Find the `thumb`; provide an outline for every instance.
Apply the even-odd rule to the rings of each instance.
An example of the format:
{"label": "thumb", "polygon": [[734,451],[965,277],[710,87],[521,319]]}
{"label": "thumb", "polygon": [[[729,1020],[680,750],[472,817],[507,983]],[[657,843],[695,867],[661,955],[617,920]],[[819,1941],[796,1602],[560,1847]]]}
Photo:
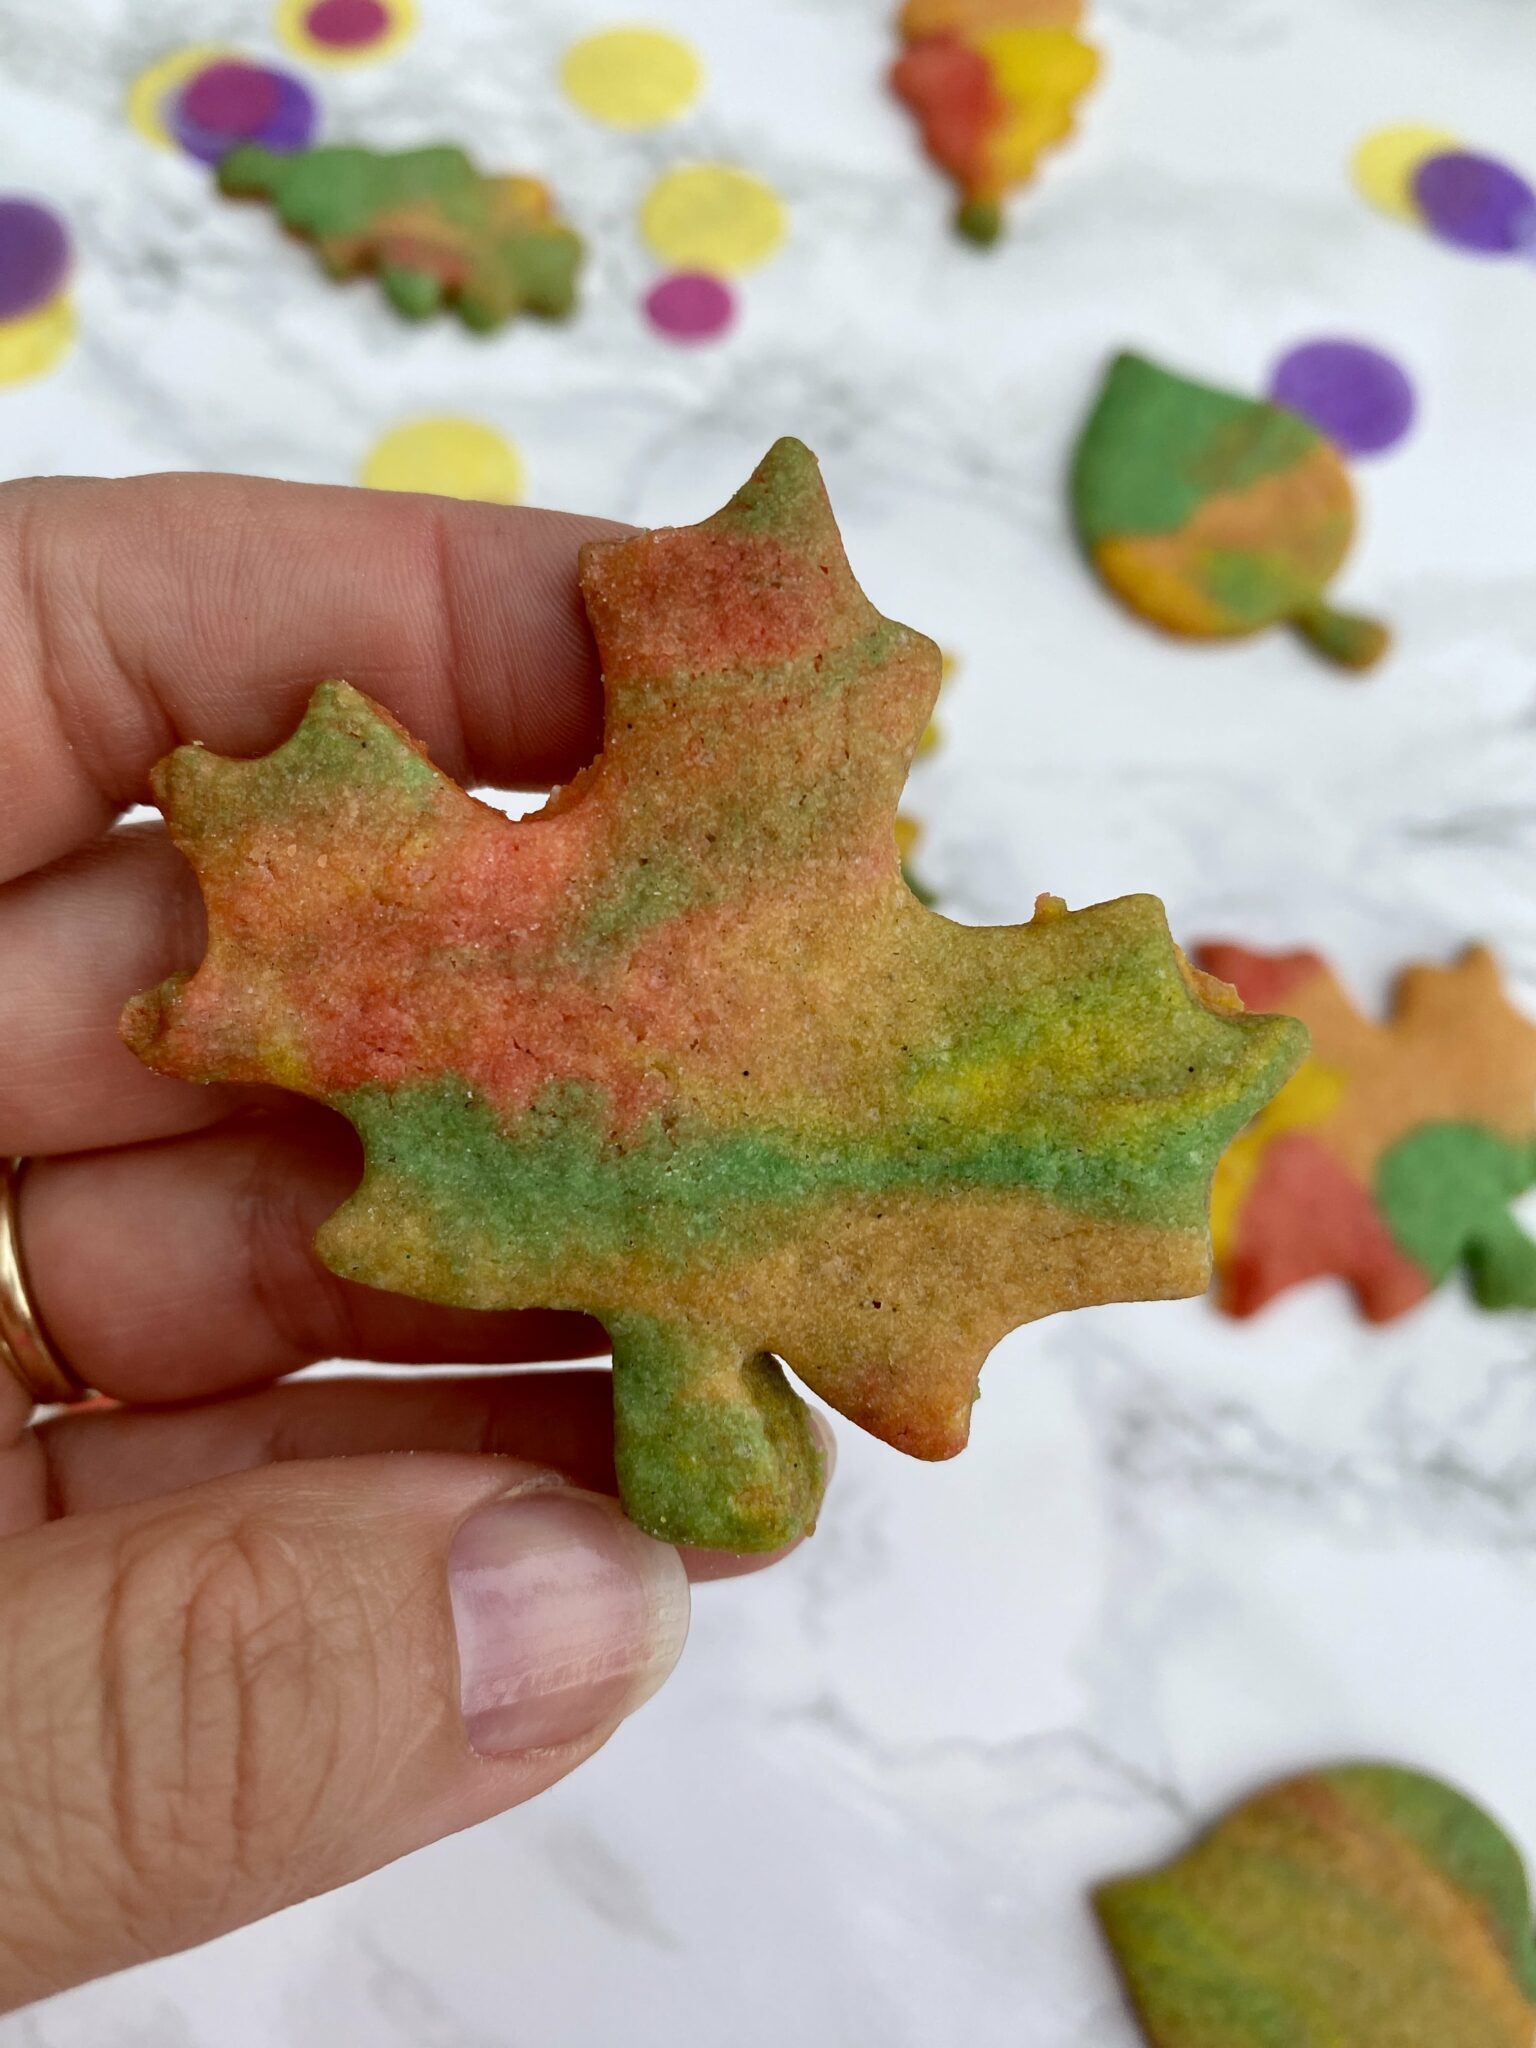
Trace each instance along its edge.
{"label": "thumb", "polygon": [[0,1543],[0,2010],[205,1939],[354,1877],[533,1795],[585,1760],[670,1672],[686,1637],[689,1589],[679,1555],[626,1523],[613,1502],[514,1461],[412,1455],[271,1467],[148,1503],[56,1523]]}

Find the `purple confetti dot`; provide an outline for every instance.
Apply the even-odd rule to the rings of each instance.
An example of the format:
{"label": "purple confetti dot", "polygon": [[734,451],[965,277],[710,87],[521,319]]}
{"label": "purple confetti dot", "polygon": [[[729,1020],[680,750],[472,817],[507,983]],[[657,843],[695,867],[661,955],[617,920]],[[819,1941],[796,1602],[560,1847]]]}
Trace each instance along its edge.
{"label": "purple confetti dot", "polygon": [[314,96],[301,79],[289,73],[273,72],[278,88],[277,104],[273,114],[253,139],[279,155],[293,153],[309,146],[318,128],[319,110]]}
{"label": "purple confetti dot", "polygon": [[1536,192],[1521,175],[1497,160],[1467,152],[1449,152],[1432,157],[1418,167],[1413,182],[1414,197],[1429,226],[1439,237],[1471,252],[1508,255],[1536,244]]}
{"label": "purple confetti dot", "polygon": [[58,215],[39,203],[21,198],[0,198],[0,320],[10,320],[32,312],[56,296],[68,273],[71,243]]}
{"label": "purple confetti dot", "polygon": [[672,340],[691,343],[718,337],[731,323],[735,314],[735,299],[729,287],[719,278],[708,273],[694,272],[674,274],[658,282],[646,297],[645,310],[652,326]]}
{"label": "purple confetti dot", "polygon": [[1274,370],[1269,390],[1273,401],[1303,416],[1339,447],[1357,456],[1379,453],[1398,443],[1409,430],[1416,412],[1416,399],[1412,383],[1402,368],[1388,356],[1362,344],[1340,339],[1318,339],[1289,351]]}
{"label": "purple confetti dot", "polygon": [[304,25],[308,33],[315,41],[338,48],[361,48],[383,36],[390,28],[390,14],[380,0],[321,0],[306,15]]}
{"label": "purple confetti dot", "polygon": [[222,131],[205,129],[191,122],[179,104],[169,109],[166,123],[184,151],[205,164],[216,165],[233,148],[251,138]]}

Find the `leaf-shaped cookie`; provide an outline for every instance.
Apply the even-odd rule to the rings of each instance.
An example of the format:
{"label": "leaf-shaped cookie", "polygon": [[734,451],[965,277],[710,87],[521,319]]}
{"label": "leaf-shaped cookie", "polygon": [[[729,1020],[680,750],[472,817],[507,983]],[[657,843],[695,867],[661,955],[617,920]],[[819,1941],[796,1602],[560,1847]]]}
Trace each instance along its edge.
{"label": "leaf-shaped cookie", "polygon": [[1239,637],[1282,623],[1293,625],[1328,660],[1355,671],[1371,667],[1386,653],[1390,636],[1381,624],[1329,608],[1324,593],[1348,554],[1356,529],[1356,495],[1337,450],[1301,416],[1266,401],[1252,400],[1176,376],[1137,354],[1121,354],[1113,364],[1078,447],[1071,484],[1075,521],[1084,550],[1104,582],[1129,608],[1171,633],[1194,637]]}
{"label": "leaf-shaped cookie", "polygon": [[1536,1247],[1510,1215],[1510,1204],[1536,1181],[1536,1027],[1510,1004],[1492,954],[1479,946],[1450,968],[1417,965],[1400,977],[1391,1017],[1381,1025],[1360,1015],[1325,962],[1314,953],[1267,955],[1213,942],[1196,951],[1201,966],[1235,986],[1247,1003],[1292,1014],[1308,1026],[1313,1055],[1224,1158],[1214,1186],[1213,1220],[1220,1303],[1234,1315],[1250,1315],[1293,1284],[1330,1274],[1349,1281],[1367,1318],[1382,1322],[1406,1312],[1465,1263],[1476,1299],[1486,1308],[1536,1307]]}
{"label": "leaf-shaped cookie", "polygon": [[1234,1810],[1179,1860],[1158,1871],[1105,1886],[1096,1894],[1096,1907],[1144,2030],[1155,2048],[1529,2048],[1536,2037],[1536,1962],[1529,1883],[1518,1853],[1493,1820],[1463,1795],[1431,1777],[1376,1763],[1322,1770],[1273,1786]]}
{"label": "leaf-shaped cookie", "polygon": [[1032,179],[1041,156],[1071,136],[1077,102],[1098,78],[1099,53],[1079,35],[1085,0],[907,0],[898,23],[905,48],[891,71],[892,87],[918,117],[927,154],[960,188],[956,227],[969,238],[984,245],[997,239],[1002,227],[1002,202],[1009,190]]}
{"label": "leaf-shaped cookie", "polygon": [[287,229],[312,241],[328,272],[339,279],[374,270],[389,301],[407,317],[424,319],[450,303],[467,325],[482,331],[497,327],[521,310],[554,318],[571,312],[582,245],[575,233],[557,219],[549,191],[534,177],[482,175],[461,149],[445,145],[392,154],[351,146],[325,146],[293,154],[277,154],[257,145],[245,145],[224,156],[217,170],[221,189],[231,196],[267,198]]}
{"label": "leaf-shaped cookie", "polygon": [[239,763],[183,747],[157,770],[156,792],[207,898],[210,938],[203,966],[129,1006],[128,1041],[167,1074],[273,1082],[334,1104],[363,1134],[367,1174],[318,1239],[326,1262],[351,1279],[465,1307],[580,1307],[602,1317],[614,1341],[618,1462],[626,1506],[643,1527],[678,1540],[743,1549],[781,1544],[814,1517],[821,1481],[813,1437],[774,1353],[842,1413],[914,1455],[944,1458],[964,1446],[982,1359],[1013,1325],[1082,1303],[1198,1292],[1208,1278],[1207,1190],[1219,1152],[1298,1060],[1305,1035],[1291,1020],[1245,1017],[1232,993],[1186,967],[1155,898],[1133,897],[1074,914],[1047,898],[1023,928],[964,929],[925,909],[900,879],[894,825],[901,787],[939,686],[939,650],[876,612],[852,578],[813,457],[783,440],[725,510],[704,524],[587,548],[580,578],[605,673],[606,727],[601,756],[535,818],[514,823],[457,789],[387,716],[342,682],[321,686],[297,735],[268,758]]}

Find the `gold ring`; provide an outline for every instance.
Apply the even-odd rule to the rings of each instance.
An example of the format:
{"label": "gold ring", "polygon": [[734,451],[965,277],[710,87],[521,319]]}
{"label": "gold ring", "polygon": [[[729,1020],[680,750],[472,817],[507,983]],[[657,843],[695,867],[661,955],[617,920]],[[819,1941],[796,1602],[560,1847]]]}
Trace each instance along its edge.
{"label": "gold ring", "polygon": [[8,1368],[35,1406],[71,1404],[87,1397],[88,1389],[54,1351],[45,1334],[28,1290],[19,1241],[18,1192],[26,1161],[0,1158],[0,1364]]}

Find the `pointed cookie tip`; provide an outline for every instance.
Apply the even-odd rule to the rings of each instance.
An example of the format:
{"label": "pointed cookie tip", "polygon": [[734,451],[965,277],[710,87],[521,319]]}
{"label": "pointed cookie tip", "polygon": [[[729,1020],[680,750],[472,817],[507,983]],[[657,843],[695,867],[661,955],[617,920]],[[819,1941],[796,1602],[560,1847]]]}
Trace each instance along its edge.
{"label": "pointed cookie tip", "polygon": [[785,533],[837,531],[817,456],[805,443],[789,435],[776,440],[749,478],[717,516],[722,523]]}

